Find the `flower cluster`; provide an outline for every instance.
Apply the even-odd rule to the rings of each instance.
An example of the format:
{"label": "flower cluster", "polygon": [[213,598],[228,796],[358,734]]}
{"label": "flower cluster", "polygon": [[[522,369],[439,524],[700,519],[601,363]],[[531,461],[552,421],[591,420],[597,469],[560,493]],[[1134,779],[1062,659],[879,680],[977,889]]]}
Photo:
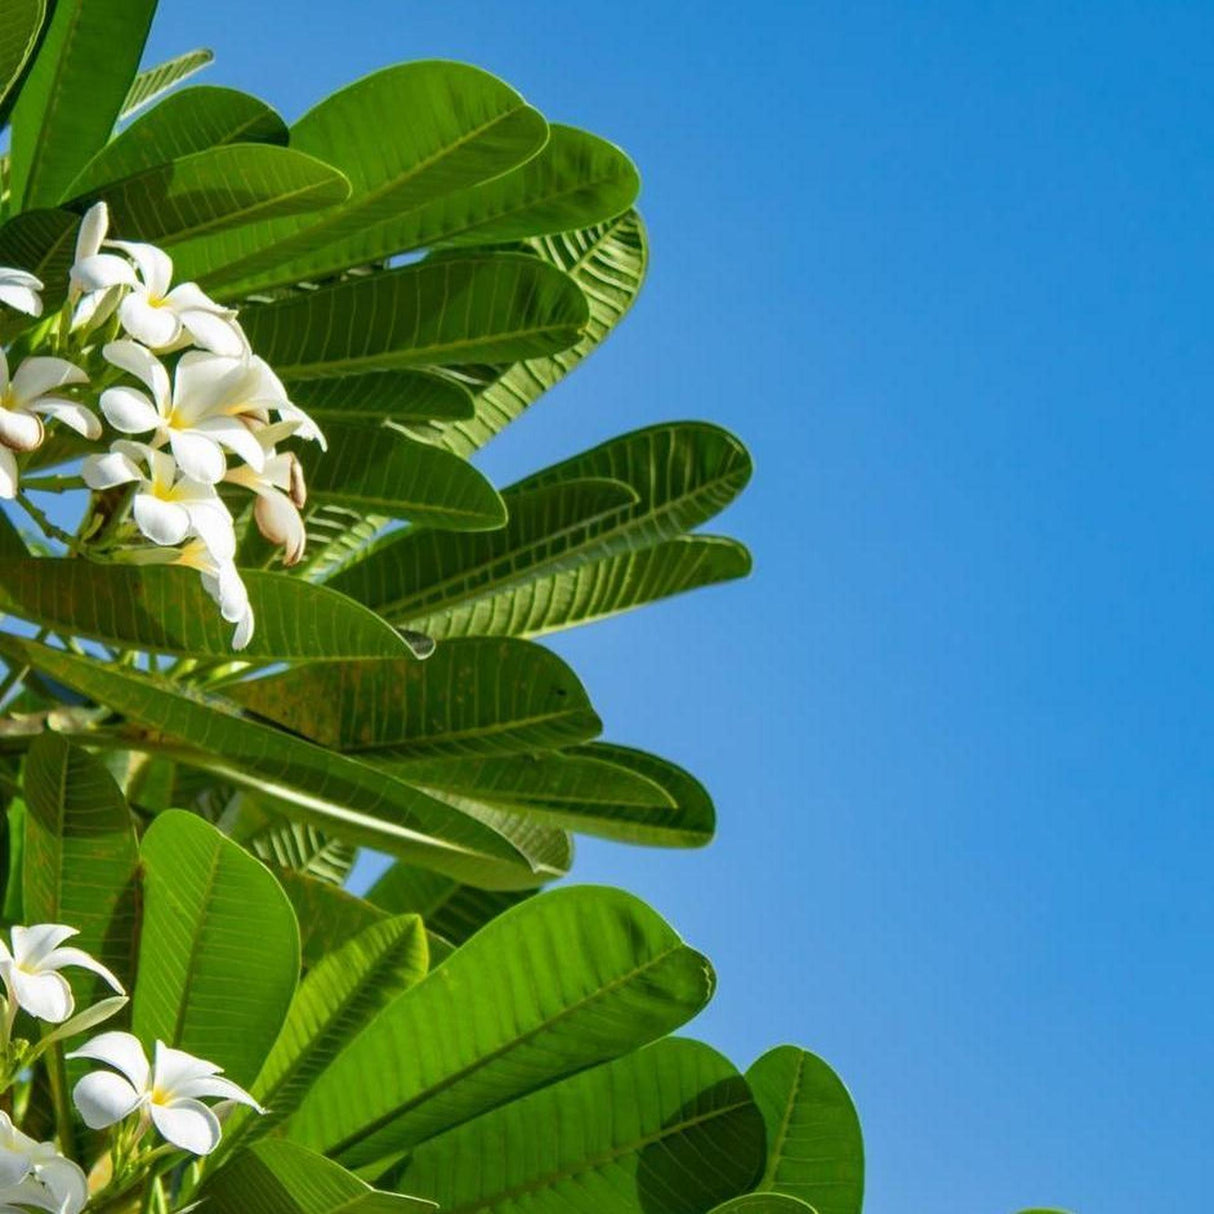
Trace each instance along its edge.
{"label": "flower cluster", "polygon": [[[237,533],[222,489],[227,485],[253,493],[252,517],[263,536],[282,549],[285,565],[301,560],[307,539],[301,513],[307,491],[297,455],[278,448],[289,437],[325,443],[315,423],[292,401],[274,371],[252,351],[234,310],[214,302],[193,282],[172,285],[173,265],[170,255],[150,244],[107,239],[109,219],[104,202],[95,204],[81,222],[57,339],[59,356],[29,355],[12,374],[0,350],[0,498],[19,494],[19,455],[43,444],[48,420],[59,422],[94,442],[113,430],[107,450],[86,456],[82,470],[84,483],[98,495],[114,490],[130,513],[136,544],[118,548],[114,558],[139,563],[177,564],[196,569],[224,618],[235,625],[233,648],[244,648],[255,624],[246,589],[235,565]],[[31,315],[41,315],[43,283],[24,271],[0,269],[0,302]],[[98,412],[78,399],[86,384],[99,393]],[[96,364],[91,377],[79,363]]]}
{"label": "flower cluster", "polygon": [[[101,1062],[108,1068],[87,1073],[76,1084],[71,1095],[84,1124],[95,1131],[115,1127],[110,1152],[110,1173],[119,1188],[144,1174],[153,1161],[174,1148],[204,1157],[220,1144],[222,1113],[236,1103],[265,1112],[245,1090],[222,1076],[220,1067],[157,1040],[152,1064],[138,1038],[125,1031],[105,1031],[64,1057]],[[88,1030],[118,1012],[127,1002],[122,985],[109,969],[81,949],[66,945],[76,929],[58,924],[13,927],[9,942],[0,938],[0,977],[5,993],[0,1035],[8,1087],[54,1044]],[[24,1214],[31,1210],[78,1214],[89,1201],[89,1184],[82,1169],[52,1142],[40,1142],[26,1134],[5,1111],[0,1111],[0,1214]],[[77,1013],[71,988],[61,971],[77,967],[97,975],[119,994]],[[35,1044],[12,1038],[21,1011],[47,1026]],[[147,1150],[142,1142],[153,1128],[165,1145]],[[207,1099],[221,1102],[213,1108],[202,1102]]]}

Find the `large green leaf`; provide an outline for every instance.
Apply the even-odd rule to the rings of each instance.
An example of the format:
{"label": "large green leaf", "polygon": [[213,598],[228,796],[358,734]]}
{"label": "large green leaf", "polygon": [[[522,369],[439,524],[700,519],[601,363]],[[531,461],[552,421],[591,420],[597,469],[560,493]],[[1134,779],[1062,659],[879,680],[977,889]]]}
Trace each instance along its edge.
{"label": "large green leaf", "polygon": [[509,512],[505,526],[495,531],[473,534],[455,534],[434,528],[417,528],[388,535],[361,558],[328,580],[330,584],[385,615],[422,617],[482,596],[498,588],[533,576],[536,569],[559,567],[566,554],[578,554],[605,523],[625,519],[638,496],[631,487],[615,480],[590,479],[562,483],[524,492],[508,491],[501,496]]}
{"label": "large green leaf", "polygon": [[[24,913],[30,923],[63,923],[78,928],[79,934],[72,942],[108,966],[129,987],[134,977],[137,897],[135,880],[139,854],[130,810],[117,784],[100,760],[56,734],[47,732],[35,738],[25,761],[24,786],[27,808],[24,847]],[[86,974],[79,1005],[85,1008],[110,991],[103,981]]]}
{"label": "large green leaf", "polygon": [[259,715],[334,749],[418,758],[509,753],[586,742],[602,728],[575,673],[556,654],[528,642],[477,639],[444,644],[425,662],[393,659],[309,664],[232,687],[229,695]]}
{"label": "large green leaf", "polygon": [[476,417],[442,429],[442,444],[465,456],[486,443],[585,358],[604,340],[634,302],[644,277],[647,260],[647,245],[643,223],[634,210],[606,223],[533,241],[530,245],[544,261],[566,272],[587,296],[590,317],[584,333],[572,347],[548,357],[523,356],[527,359],[496,366],[465,366],[459,369],[476,396]]}
{"label": "large green leaf", "polygon": [[228,1165],[209,1175],[202,1191],[204,1208],[210,1214],[424,1214],[435,1209],[433,1203],[405,1196],[377,1191],[329,1160],[285,1141],[267,1141],[237,1155]]}
{"label": "large green leaf", "polygon": [[707,844],[713,836],[715,817],[712,802],[705,790],[690,774],[657,757],[621,747],[598,744],[567,750],[486,758],[405,763],[395,768],[402,778],[438,795],[452,793],[570,830],[625,842],[655,846],[693,847]]}
{"label": "large green leaf", "polygon": [[293,996],[299,972],[299,934],[289,901],[267,869],[210,825],[192,814],[171,810],[155,818],[141,845],[144,897],[138,976],[133,1009],[133,1029],[148,1048],[158,1039],[216,1063],[241,1086],[252,1081],[273,1044]]}
{"label": "large green leaf", "polygon": [[864,1157],[860,1124],[850,1096],[837,1075],[819,1057],[793,1046],[781,1046],[760,1057],[746,1074],[767,1125],[768,1159],[759,1189],[789,1194],[811,1204],[819,1214],[859,1214],[863,1203]]}
{"label": "large green leaf", "polygon": [[45,36],[13,112],[11,198],[23,209],[51,206],[63,199],[70,184],[89,159],[105,144],[134,78],[157,0],[57,0]]}
{"label": "large green leaf", "polygon": [[0,113],[2,113],[11,91],[19,79],[36,44],[45,15],[46,0],[8,0],[0,17]]}
{"label": "large green leaf", "polygon": [[324,958],[310,973],[298,989],[280,1033],[251,1090],[270,1112],[249,1127],[258,1134],[266,1132],[295,1110],[314,1080],[330,1065],[344,1047],[387,1006],[424,976],[428,967],[428,949],[422,921],[417,915],[400,915],[371,925]]}
{"label": "large green leaf", "polygon": [[334,375],[423,364],[447,364],[470,358],[512,358],[561,350],[576,342],[588,316],[585,297],[569,277],[538,260],[514,253],[469,253],[430,260],[369,276],[353,278],[319,290],[242,311],[242,322],[254,347],[286,379]]}
{"label": "large green leaf", "polygon": [[[232,658],[231,625],[224,622],[194,571],[176,567],[105,565],[76,560],[49,558],[0,562],[0,610],[61,632],[123,646],[197,657]],[[243,659],[273,661],[361,656],[404,656],[410,652],[397,633],[370,610],[335,592],[280,573],[248,572],[244,576],[256,622],[253,638],[239,656]]]}
{"label": "large green leaf", "polygon": [[457,381],[442,374],[415,369],[400,370],[311,380],[295,380],[291,386],[291,396],[294,402],[305,408],[318,422],[327,423],[330,419],[347,420],[358,419],[387,421],[458,420],[473,416],[473,401],[470,391]]}
{"label": "large green leaf", "polygon": [[291,132],[291,145],[335,165],[349,177],[353,187],[349,201],[310,221],[290,220],[256,226],[190,252],[192,272],[201,276],[207,287],[220,290],[239,281],[241,290],[320,277],[357,265],[379,260],[408,246],[394,240],[397,227],[432,201],[496,177],[533,156],[545,143],[548,128],[542,116],[504,83],[478,68],[450,62],[425,61],[392,66],[354,83],[325,99],[296,123]]}
{"label": "large green leaf", "polygon": [[111,230],[127,239],[139,239],[169,246],[202,233],[222,230],[262,216],[315,211],[342,199],[348,192],[348,182],[336,169],[293,149],[265,144],[238,143],[208,148],[72,198],[71,206],[81,212],[98,200],[106,201],[111,215]]}
{"label": "large green leaf", "polygon": [[388,912],[328,882],[304,873],[275,867],[275,872],[294,909],[300,927],[302,964],[310,969],[353,937],[387,918]]}
{"label": "large green leaf", "polygon": [[149,677],[0,633],[0,654],[27,664],[116,710],[151,736],[122,735],[128,749],[169,747],[178,759],[205,768],[218,777],[273,799],[281,810],[350,842],[370,846],[487,888],[527,887],[541,881],[512,843],[491,827],[365,764],[237,715],[226,701],[197,698]]}
{"label": "large green leaf", "polygon": [[487,891],[460,884],[439,874],[396,862],[385,871],[367,893],[367,900],[383,911],[394,914],[416,913],[421,915],[430,929],[454,945],[463,944],[488,922],[519,902],[534,895],[534,891]]}
{"label": "large green leaf", "polygon": [[119,118],[126,119],[186,79],[209,65],[213,61],[214,55],[208,48],[198,48],[142,71],[136,76],[122,104]]}
{"label": "large green leaf", "polygon": [[646,905],[621,891],[581,885],[526,900],[493,920],[447,959],[439,969],[394,1002],[354,1039],[316,1082],[287,1126],[288,1137],[332,1154],[353,1166],[386,1158],[549,1082],[663,1036],[695,1014],[710,996],[713,978],[708,961],[690,948]]}
{"label": "large green leaf", "polygon": [[224,275],[227,292],[243,294],[272,282],[285,283],[308,277],[321,268],[332,270],[374,261],[393,254],[422,247],[499,244],[588,226],[617,216],[634,202],[640,185],[636,169],[619,149],[592,134],[569,127],[551,126],[549,139],[540,152],[507,174],[438,196],[420,209],[401,211],[377,226],[356,231],[316,253],[310,251],[285,265],[229,283]]}
{"label": "large green leaf", "polygon": [[506,508],[491,483],[465,460],[439,447],[415,439],[390,425],[375,425],[355,420],[325,423],[328,452],[303,452],[309,494],[318,501],[335,503],[364,513],[374,513],[452,529],[477,531],[502,527],[506,520]]}
{"label": "large green leaf", "polygon": [[763,1163],[764,1124],[744,1080],[724,1057],[700,1042],[675,1039],[658,1043],[535,1092],[417,1147],[395,1178],[399,1186],[439,1202],[445,1214],[644,1214],[698,1214],[749,1188]]}
{"label": "large green leaf", "polygon": [[647,548],[589,560],[575,568],[541,574],[527,581],[442,611],[420,615],[393,615],[393,620],[436,638],[476,636],[516,636],[534,638],[554,631],[603,619],[677,594],[747,576],[751,570],[751,555],[741,543],[724,537],[692,535],[675,537]]}
{"label": "large green leaf", "polygon": [[285,124],[275,111],[256,97],[231,89],[211,86],[195,86],[169,97],[121,132],[93,157],[70,186],[69,193],[73,196],[95,192],[106,185],[218,145],[240,142],[285,144],[289,135]]}

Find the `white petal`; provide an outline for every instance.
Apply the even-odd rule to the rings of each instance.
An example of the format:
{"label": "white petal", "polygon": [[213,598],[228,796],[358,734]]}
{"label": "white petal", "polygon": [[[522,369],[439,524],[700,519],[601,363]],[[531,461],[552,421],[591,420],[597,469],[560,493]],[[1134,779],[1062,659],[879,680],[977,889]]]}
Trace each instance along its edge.
{"label": "white petal", "polygon": [[118,286],[133,286],[136,281],[134,270],[126,259],[116,255],[103,253],[93,255],[76,262],[71,269],[70,276],[73,285],[85,292],[101,291]]}
{"label": "white petal", "polygon": [[265,451],[258,439],[242,421],[235,417],[209,417],[199,421],[191,428],[196,432],[206,434],[225,447],[232,451],[257,471],[261,471],[265,464]]}
{"label": "white petal", "polygon": [[133,514],[140,531],[152,542],[162,546],[171,546],[181,543],[189,532],[190,526],[189,515],[183,507],[175,503],[162,500],[149,493],[138,493],[134,498]]}
{"label": "white petal", "polygon": [[237,624],[232,641],[232,648],[237,651],[245,649],[249,643],[254,633],[254,617],[251,607],[247,607]]}
{"label": "white petal", "polygon": [[35,1171],[37,1177],[50,1191],[57,1214],[77,1214],[84,1209],[89,1197],[87,1179],[82,1169],[72,1161],[58,1155],[38,1163]]}
{"label": "white petal", "polygon": [[15,451],[30,451],[40,446],[44,436],[44,429],[41,421],[37,416],[28,412],[0,407],[0,444]]}
{"label": "white petal", "polygon": [[114,1030],[100,1034],[65,1056],[70,1059],[88,1059],[103,1062],[121,1072],[134,1087],[142,1091],[148,1088],[151,1070],[141,1043],[138,1038],[129,1032]]}
{"label": "white petal", "polygon": [[78,930],[67,925],[47,923],[28,926],[14,926],[11,933],[14,959],[20,966],[37,967],[54,950],[70,938],[78,934]]}
{"label": "white petal", "polygon": [[235,557],[236,545],[233,521],[222,501],[216,498],[213,502],[197,502],[186,504],[185,508],[189,516],[193,533],[200,539],[218,562],[230,561]]}
{"label": "white petal", "polygon": [[245,349],[242,332],[225,317],[202,309],[189,308],[177,311],[182,324],[190,333],[199,347],[223,356],[240,357]]}
{"label": "white petal", "polygon": [[42,965],[47,968],[58,970],[66,966],[72,966],[85,969],[103,978],[111,988],[120,994],[125,993],[122,985],[109,969],[83,950],[73,947],[62,947],[54,950],[44,958]]}
{"label": "white petal", "polygon": [[65,1214],[51,1193],[35,1177],[28,1177],[16,1186],[0,1189],[0,1214],[25,1214],[30,1206],[56,1214]]}
{"label": "white petal", "polygon": [[127,371],[142,381],[150,391],[153,399],[166,413],[170,392],[168,373],[156,357],[142,345],[128,340],[118,340],[107,344],[103,350],[103,355],[111,364]]}
{"label": "white petal", "polygon": [[218,445],[210,438],[193,431],[171,430],[169,439],[174,458],[183,473],[192,479],[214,485],[222,480],[226,467],[226,461]]}
{"label": "white petal", "polygon": [[175,1098],[216,1098],[242,1104],[264,1113],[263,1107],[246,1091],[231,1081],[218,1075],[211,1075],[197,1078],[187,1079],[171,1087]]}
{"label": "white petal", "polygon": [[98,201],[84,214],[77,236],[75,248],[75,261],[78,263],[84,259],[98,254],[108,231],[109,220],[107,204],[103,201]]}
{"label": "white petal", "polygon": [[117,386],[105,390],[101,395],[100,404],[103,413],[112,426],[123,433],[138,434],[153,430],[160,426],[162,419],[154,404],[146,394],[137,389],[124,386]]}
{"label": "white petal", "polygon": [[121,1120],[137,1108],[142,1100],[141,1094],[126,1080],[111,1072],[96,1071],[84,1076],[76,1085],[73,1091],[73,1099],[86,1125],[93,1130],[103,1129]]}
{"label": "white petal", "polygon": [[92,410],[77,402],[61,398],[43,397],[29,407],[32,412],[57,419],[86,438],[96,440],[102,435],[102,426],[100,421]]}
{"label": "white petal", "polygon": [[39,1020],[57,1024],[70,1017],[74,1009],[74,999],[70,987],[65,979],[56,972],[30,973],[14,966],[10,975],[16,999],[20,1007]]}
{"label": "white petal", "polygon": [[125,996],[113,996],[102,1000],[72,1017],[42,1038],[43,1043],[64,1040],[84,1032],[117,1014],[130,1000]]}
{"label": "white petal", "polygon": [[[174,1094],[169,1099],[176,1098],[180,1085],[196,1080],[217,1075],[222,1070],[217,1065],[187,1052],[167,1045],[161,1041],[157,1041],[155,1047],[155,1059],[153,1071],[153,1088],[159,1091]],[[191,1094],[182,1092],[183,1096]]]}
{"label": "white petal", "polygon": [[323,433],[315,421],[301,408],[289,402],[277,406],[278,415],[285,422],[293,423],[297,436],[302,439],[317,442],[323,451],[327,451],[327,442]]}
{"label": "white petal", "polygon": [[16,496],[19,480],[19,474],[15,457],[11,450],[0,444],[0,499],[12,499]]}
{"label": "white petal", "polygon": [[21,286],[39,291],[44,289],[44,284],[37,276],[28,271],[12,267],[1,267],[0,272],[0,284]]}
{"label": "white petal", "polygon": [[18,1183],[29,1173],[32,1162],[32,1153],[30,1149],[14,1149],[8,1145],[0,1149],[0,1186],[7,1187]]}
{"label": "white petal", "polygon": [[121,285],[105,290],[92,291],[83,295],[76,307],[72,317],[71,328],[73,332],[81,329],[92,330],[103,324],[114,312],[120,303],[124,289]]}
{"label": "white petal", "polygon": [[219,1121],[211,1110],[198,1101],[186,1099],[173,1102],[169,1105],[151,1104],[150,1109],[152,1120],[161,1135],[169,1142],[196,1155],[206,1155],[213,1151],[220,1141],[221,1131]]}
{"label": "white petal", "polygon": [[133,292],[122,301],[119,310],[120,321],[129,335],[153,349],[163,348],[172,344],[182,331],[179,318],[168,308],[152,306],[143,295]]}
{"label": "white petal", "polygon": [[182,356],[175,373],[173,399],[175,408],[181,416],[193,420],[221,411],[227,402],[240,394],[248,378],[248,366],[240,359],[199,351],[193,351]]}
{"label": "white petal", "polygon": [[130,458],[118,451],[112,451],[104,454],[88,456],[83,462],[82,473],[86,484],[90,489],[101,490],[143,479],[141,474]]}
{"label": "white petal", "polygon": [[306,546],[306,530],[299,512],[289,498],[279,492],[273,491],[259,496],[254,507],[254,519],[262,535],[273,544],[284,548],[283,561],[288,567],[298,563],[304,554]]}
{"label": "white petal", "polygon": [[67,385],[88,382],[88,376],[82,369],[67,360],[55,357],[28,357],[21,362],[12,378],[12,394],[16,401],[25,404],[44,394]]}
{"label": "white petal", "polygon": [[164,297],[168,292],[172,276],[173,263],[169,255],[157,247],[147,243],[112,240],[107,243],[124,251],[134,260],[149,294],[158,299]]}
{"label": "white petal", "polygon": [[40,296],[33,290],[27,287],[11,285],[0,283],[0,301],[25,314],[37,317],[41,315],[43,306]]}

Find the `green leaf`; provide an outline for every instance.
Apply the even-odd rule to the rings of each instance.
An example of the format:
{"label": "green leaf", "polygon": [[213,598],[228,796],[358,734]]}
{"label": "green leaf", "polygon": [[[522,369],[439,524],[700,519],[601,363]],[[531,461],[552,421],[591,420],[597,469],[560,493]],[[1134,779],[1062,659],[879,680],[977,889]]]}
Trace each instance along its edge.
{"label": "green leaf", "polygon": [[[223,700],[197,698],[154,679],[0,633],[0,654],[32,666],[106,705],[154,735],[154,749],[170,748],[174,757],[273,800],[287,813],[349,842],[369,846],[487,888],[524,888],[539,881],[513,844],[495,830],[379,770],[239,716]],[[150,744],[124,734],[128,749]]]}
{"label": "green leaf", "polygon": [[400,915],[371,925],[325,957],[309,974],[296,993],[280,1035],[250,1091],[270,1112],[252,1127],[257,1134],[265,1133],[296,1109],[314,1080],[331,1064],[345,1046],[384,1009],[425,975],[428,968],[428,949],[422,921],[417,915]]}
{"label": "green leaf", "polygon": [[385,615],[427,617],[505,586],[530,579],[536,569],[559,568],[566,555],[580,553],[607,521],[624,519],[639,495],[620,481],[590,479],[567,482],[523,492],[507,490],[502,496],[508,516],[504,527],[488,533],[456,534],[437,529],[416,528],[388,535],[360,559],[331,577],[328,583]]}
{"label": "green leaf", "polygon": [[2,918],[7,924],[28,922],[24,913],[23,902],[24,843],[26,835],[27,808],[21,797],[14,797],[8,804],[5,816],[7,824],[5,839],[7,854],[6,874]]}
{"label": "green leaf", "polygon": [[158,1039],[218,1064],[237,1084],[248,1085],[256,1075],[276,1037],[295,991],[299,968],[299,935],[289,901],[268,870],[209,824],[188,813],[172,810],[159,815],[145,834],[140,851],[145,885],[138,973],[133,1012],[133,1029],[148,1048]]}
{"label": "green leaf", "polygon": [[391,1156],[533,1089],[666,1034],[695,1014],[709,998],[713,979],[708,961],[690,948],[647,906],[624,892],[581,885],[527,900],[496,918],[360,1033],[318,1080],[287,1127],[288,1136],[356,1166]]}
{"label": "green leaf", "polygon": [[354,937],[387,918],[388,912],[330,883],[307,874],[275,867],[276,874],[295,911],[301,934],[301,954],[303,966],[309,969]]}
{"label": "green leaf", "polygon": [[18,528],[6,511],[0,508],[0,562],[29,558],[29,554],[27,546]]}
{"label": "green leaf", "polygon": [[627,433],[524,479],[512,488],[522,490],[592,477],[605,477],[626,482],[639,496],[621,530],[627,535],[603,533],[598,551],[608,553],[667,538],[699,525],[726,507],[748,483],[753,470],[748,451],[736,437],[720,427],[701,422],[674,422],[655,425]]}
{"label": "green leaf", "polygon": [[429,364],[441,365],[471,359],[509,359],[556,352],[576,343],[588,317],[586,298],[569,276],[533,258],[513,253],[471,253],[439,258],[345,281],[270,304],[246,307],[240,317],[253,347],[287,380]]}
{"label": "green leaf", "polygon": [[535,895],[533,891],[487,891],[460,884],[439,874],[397,862],[390,866],[367,893],[367,900],[384,911],[393,914],[416,913],[421,915],[430,929],[454,945],[463,944],[491,920],[519,902]]}
{"label": "green leaf", "polygon": [[356,420],[325,423],[328,452],[308,451],[302,453],[310,498],[340,505],[364,513],[374,513],[457,530],[483,530],[501,527],[506,521],[506,508],[494,487],[483,475],[459,456],[411,437],[389,425],[370,425]]}
{"label": "green leaf", "polygon": [[390,755],[414,757],[459,756],[509,753],[588,741],[602,728],[575,673],[556,655],[527,641],[473,640],[444,644],[427,661],[393,660],[312,663],[229,688],[231,697],[260,716],[326,746],[345,751],[376,750],[376,759]]}
{"label": "green leaf", "polygon": [[402,778],[437,795],[451,793],[569,830],[624,842],[654,846],[697,847],[711,842],[715,820],[713,805],[705,790],[691,775],[658,757],[620,747],[597,744],[556,752],[403,764],[392,767]]}
{"label": "green leaf", "polygon": [[23,210],[54,205],[65,197],[68,186],[91,157],[105,144],[134,78],[157,0],[57,0],[45,37],[12,114],[11,197]]}
{"label": "green leaf", "polygon": [[0,113],[2,113],[11,91],[20,78],[30,55],[36,45],[45,15],[46,5],[45,0],[8,0],[4,7],[3,17],[0,21]]}
{"label": "green leaf", "polygon": [[[224,621],[193,570],[163,566],[104,565],[66,558],[0,562],[0,610],[60,632],[127,647],[191,656],[232,659],[231,625]],[[409,650],[396,632],[371,611],[333,591],[280,573],[250,571],[243,574],[257,622],[253,638],[238,657],[256,662],[360,656],[408,656]]]}
{"label": "green leaf", "polygon": [[864,1157],[860,1124],[850,1096],[837,1075],[819,1057],[793,1046],[781,1046],[760,1057],[746,1074],[767,1125],[768,1159],[759,1188],[791,1195],[811,1204],[819,1214],[859,1214],[863,1203]]}
{"label": "green leaf", "polygon": [[236,812],[224,821],[225,833],[274,869],[290,868],[338,886],[344,885],[356,858],[356,849],[341,841],[331,839],[310,825],[290,821],[262,809],[251,794],[239,794]]}
{"label": "green leaf", "polygon": [[106,185],[209,148],[237,142],[285,144],[289,135],[285,124],[276,112],[256,97],[231,89],[209,86],[195,86],[169,97],[117,135],[91,159],[68,189],[71,196],[93,193]]}
{"label": "green leaf", "polygon": [[524,1208],[530,1214],[698,1214],[749,1188],[763,1163],[764,1124],[743,1078],[721,1054],[698,1042],[673,1038],[534,1092],[418,1147],[395,1179],[403,1187],[439,1202],[445,1214],[504,1214]]}
{"label": "green leaf", "polygon": [[389,67],[354,83],[325,99],[296,123],[291,132],[291,145],[334,165],[348,175],[353,187],[348,202],[311,221],[290,220],[261,225],[192,253],[191,273],[200,275],[208,289],[220,289],[240,281],[240,291],[329,275],[353,265],[376,261],[405,248],[394,238],[397,227],[435,199],[497,177],[541,150],[549,134],[544,118],[507,85],[477,68],[450,62],[424,61]]}
{"label": "green leaf", "polygon": [[[69,924],[80,931],[72,942],[109,967],[129,989],[134,976],[136,921],[136,873],[139,856],[130,809],[116,783],[100,760],[54,733],[45,732],[34,739],[25,761],[24,784],[28,812],[25,820],[24,911],[28,922]],[[102,979],[88,975],[78,1003],[85,1008],[111,992]]]}
{"label": "green leaf", "polygon": [[358,419],[387,421],[460,420],[473,416],[473,399],[468,389],[453,379],[438,373],[413,368],[340,377],[293,381],[290,398],[321,422]]}
{"label": "green leaf", "polygon": [[796,1198],[777,1193],[748,1193],[730,1200],[714,1208],[711,1214],[817,1214],[814,1208]]}
{"label": "green leaf", "polygon": [[99,200],[107,202],[111,217],[111,231],[127,239],[138,239],[168,246],[202,233],[226,229],[261,216],[315,211],[345,197],[349,184],[338,171],[294,149],[263,144],[239,143],[205,149],[72,198],[71,207],[82,212]]}
{"label": "green leaf", "polygon": [[635,551],[589,560],[575,568],[546,574],[446,610],[417,616],[393,615],[394,622],[404,624],[437,639],[472,636],[516,636],[534,638],[562,629],[607,618],[664,598],[747,576],[751,570],[751,557],[745,546],[727,537],[681,536]]}
{"label": "green leaf", "polygon": [[[466,455],[481,447],[582,361],[604,340],[634,302],[644,277],[647,261],[647,242],[643,225],[636,211],[630,211],[616,219],[592,227],[532,241],[531,246],[544,261],[568,273],[583,292],[589,305],[589,321],[577,343],[549,357],[524,356],[525,360],[498,366],[464,366],[458,369],[476,396],[476,418],[444,428],[440,442],[450,450]],[[485,356],[469,355],[469,360]]]}
{"label": "green leaf", "polygon": [[212,62],[215,55],[207,48],[198,48],[140,72],[133,82],[123,102],[119,117],[124,120]]}
{"label": "green leaf", "polygon": [[204,1208],[211,1214],[415,1214],[436,1209],[432,1202],[375,1190],[331,1161],[284,1141],[267,1141],[239,1154],[226,1166],[208,1175],[202,1191]]}
{"label": "green leaf", "polygon": [[[309,277],[321,269],[331,270],[371,262],[387,256],[424,247],[498,244],[586,227],[615,217],[634,203],[640,184],[635,167],[619,149],[590,133],[553,124],[547,144],[537,154],[509,172],[458,191],[444,193],[420,209],[399,212],[374,228],[359,230],[330,245],[266,272],[244,276],[225,287],[233,294],[243,294],[272,282],[283,283]],[[262,260],[275,256],[272,250]],[[329,161],[333,154],[321,153]]]}

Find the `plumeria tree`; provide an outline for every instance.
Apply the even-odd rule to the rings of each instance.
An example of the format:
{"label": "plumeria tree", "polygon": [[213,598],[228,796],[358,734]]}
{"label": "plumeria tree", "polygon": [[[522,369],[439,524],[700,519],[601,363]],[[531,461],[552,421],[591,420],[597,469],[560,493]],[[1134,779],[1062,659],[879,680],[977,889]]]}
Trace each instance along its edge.
{"label": "plumeria tree", "polygon": [[[791,1045],[768,1052],[744,1074],[708,1046],[672,1035],[703,1008],[715,986],[711,965],[644,904],[618,889],[550,886],[570,869],[574,832],[651,846],[696,847],[712,838],[715,808],[695,777],[657,756],[597,740],[603,727],[575,673],[534,638],[748,572],[749,556],[735,541],[694,531],[745,487],[751,464],[736,438],[707,423],[667,423],[632,432],[498,490],[467,459],[584,359],[627,312],[644,278],[646,247],[633,164],[604,139],[547,120],[509,86],[474,67],[438,61],[391,66],[328,97],[290,127],[263,101],[231,89],[181,84],[211,60],[203,50],[139,71],[155,0],[15,0],[0,13],[0,116],[11,128],[0,196],[0,605],[0,784],[6,808],[0,1057],[0,1210],[348,1214],[417,1209],[515,1212],[858,1214],[864,1185],[861,1133],[847,1090],[822,1059]],[[345,888],[358,847],[386,852],[393,864],[363,897]]]}

